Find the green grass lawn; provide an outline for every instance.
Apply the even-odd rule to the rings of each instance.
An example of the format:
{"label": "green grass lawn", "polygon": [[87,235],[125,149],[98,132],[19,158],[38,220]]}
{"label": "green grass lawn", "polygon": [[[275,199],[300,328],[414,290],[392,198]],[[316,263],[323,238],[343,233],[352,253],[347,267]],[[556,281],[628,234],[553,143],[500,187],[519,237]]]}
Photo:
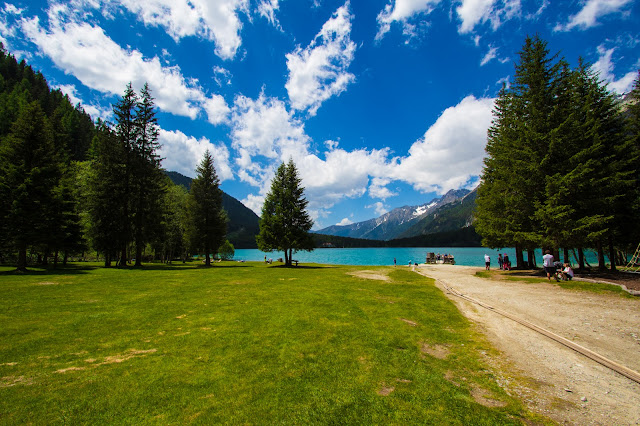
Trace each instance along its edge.
{"label": "green grass lawn", "polygon": [[[287,269],[263,264],[226,262],[207,269],[193,265],[157,266],[120,270],[78,265],[56,271],[37,270],[19,276],[0,268],[0,424],[31,423],[121,423],[336,424],[516,424],[536,418],[498,386],[482,355],[494,351],[430,280],[404,268],[316,266]],[[365,269],[390,277],[389,281],[360,278],[349,274]]]}

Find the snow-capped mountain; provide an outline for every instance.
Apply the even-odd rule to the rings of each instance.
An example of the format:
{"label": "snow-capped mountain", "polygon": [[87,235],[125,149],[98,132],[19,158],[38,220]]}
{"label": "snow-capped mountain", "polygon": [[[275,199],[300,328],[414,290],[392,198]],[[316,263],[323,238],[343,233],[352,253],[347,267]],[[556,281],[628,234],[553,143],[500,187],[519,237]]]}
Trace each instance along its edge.
{"label": "snow-capped mountain", "polygon": [[418,206],[405,206],[397,208],[377,218],[344,226],[336,225],[325,228],[315,232],[321,234],[379,240],[389,240],[401,237],[412,236],[411,229],[442,207],[463,199],[471,192],[465,189],[450,191],[440,198]]}

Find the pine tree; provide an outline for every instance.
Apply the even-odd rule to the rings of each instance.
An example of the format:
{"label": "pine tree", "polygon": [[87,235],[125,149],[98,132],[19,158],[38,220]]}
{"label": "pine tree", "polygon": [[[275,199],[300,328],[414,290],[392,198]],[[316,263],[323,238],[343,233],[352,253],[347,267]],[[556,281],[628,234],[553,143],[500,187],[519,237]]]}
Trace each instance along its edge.
{"label": "pine tree", "polygon": [[132,160],[131,205],[133,235],[136,251],[136,259],[135,266],[141,266],[143,250],[147,242],[151,241],[159,230],[162,218],[163,198],[166,191],[165,177],[160,167],[160,158],[157,152],[160,146],[158,139],[158,129],[153,100],[146,83],[140,93],[140,97],[135,107],[135,138],[132,152],[133,156]]}
{"label": "pine tree", "polygon": [[197,175],[191,184],[189,205],[191,226],[190,238],[193,249],[205,253],[205,266],[211,266],[210,253],[217,253],[219,247],[225,239],[226,233],[226,215],[222,205],[222,192],[219,188],[219,180],[216,173],[213,159],[208,149],[196,170]]}
{"label": "pine tree", "polygon": [[11,133],[3,139],[0,145],[0,189],[4,207],[2,214],[2,239],[18,252],[17,270],[26,271],[27,265],[27,249],[36,245],[47,246],[51,235],[56,233],[59,224],[50,217],[51,207],[59,201],[57,197],[60,185],[61,174],[61,166],[55,149],[52,129],[40,105],[34,101],[26,106],[21,112],[12,127]]}
{"label": "pine tree", "polygon": [[304,189],[301,185],[302,180],[298,175],[297,169],[292,159],[287,164],[281,163],[271,184],[270,192],[266,196],[262,211],[260,222],[260,232],[256,239],[259,249],[268,252],[279,250],[285,252],[285,266],[291,266],[293,253],[299,250],[312,251],[314,247],[314,242],[309,232],[313,225],[313,222],[306,211],[308,202],[304,196]]}
{"label": "pine tree", "polygon": [[113,110],[116,121],[115,133],[122,153],[123,167],[123,172],[120,176],[122,180],[121,184],[123,188],[121,202],[122,237],[120,251],[120,256],[119,265],[123,267],[127,265],[127,260],[128,246],[133,240],[133,231],[131,223],[131,218],[132,214],[131,210],[133,186],[133,175],[136,165],[134,148],[136,143],[136,126],[135,109],[138,102],[138,98],[130,83],[126,87],[125,92],[119,102],[114,105]]}
{"label": "pine tree", "polygon": [[97,132],[92,144],[88,188],[86,199],[89,221],[89,234],[93,247],[98,251],[104,253],[106,267],[111,266],[112,260],[116,260],[116,254],[126,246],[130,240],[127,209],[126,178],[126,166],[125,147],[121,144],[115,132],[105,123],[99,121]]}

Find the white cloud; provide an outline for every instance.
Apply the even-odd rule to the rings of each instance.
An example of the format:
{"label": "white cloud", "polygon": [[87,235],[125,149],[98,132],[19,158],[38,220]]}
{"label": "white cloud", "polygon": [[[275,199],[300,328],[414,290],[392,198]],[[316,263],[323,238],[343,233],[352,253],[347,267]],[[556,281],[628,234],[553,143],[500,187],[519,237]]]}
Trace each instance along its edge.
{"label": "white cloud", "polygon": [[335,224],[337,225],[335,226],[346,226],[354,223],[352,220],[346,217],[339,222]]}
{"label": "white cloud", "polygon": [[233,174],[230,164],[230,155],[226,146],[213,144],[205,136],[198,139],[192,136],[188,136],[178,130],[174,131],[168,131],[161,128],[159,131],[159,141],[162,147],[159,151],[159,155],[164,158],[162,162],[162,167],[171,171],[176,171],[187,176],[195,177],[195,170],[201,161],[206,150],[209,150],[214,160],[214,165],[218,176],[221,181],[233,179]]}
{"label": "white cloud", "polygon": [[196,80],[188,80],[182,75],[179,67],[163,67],[158,57],[147,59],[137,50],[125,50],[108,37],[101,28],[84,22],[75,22],[69,19],[69,9],[63,5],[53,5],[49,10],[49,28],[45,29],[41,26],[38,18],[22,19],[21,26],[26,36],[61,69],[74,76],[86,86],[104,93],[121,95],[127,83],[131,82],[134,87],[142,87],[144,83],[148,82],[155,100],[155,104],[161,109],[174,114],[185,116],[195,119],[203,109],[208,113],[210,122],[219,123],[229,110],[223,99],[217,95],[208,98],[198,85]]}
{"label": "white cloud", "polygon": [[637,71],[635,70],[629,72],[619,79],[616,80],[614,73],[613,75],[614,65],[611,58],[616,48],[607,49],[601,44],[597,49],[600,56],[597,62],[592,65],[592,70],[599,74],[600,79],[601,79],[608,83],[608,88],[620,94],[626,93],[630,91],[637,76]]}
{"label": "white cloud", "polygon": [[415,16],[423,14],[424,15],[429,15],[442,0],[393,0],[377,15],[378,29],[375,39],[380,41],[390,29],[392,23],[397,22],[403,24],[403,32],[407,35],[412,35],[412,26],[408,21]]}
{"label": "white cloud", "polygon": [[244,153],[248,156],[261,156],[285,162],[290,156],[296,156],[301,152],[306,152],[309,138],[305,133],[303,123],[293,117],[283,102],[275,98],[266,98],[263,92],[256,101],[241,95],[236,98],[233,109],[231,121],[232,125],[231,136],[234,148]]}
{"label": "white cloud", "polygon": [[581,10],[576,14],[569,17],[569,21],[566,25],[559,24],[553,29],[556,31],[568,31],[576,27],[577,27],[583,30],[597,25],[598,18],[610,14],[620,12],[624,12],[623,9],[626,5],[632,4],[634,0],[588,0]]}
{"label": "white cloud", "polygon": [[365,206],[365,208],[374,209],[376,216],[380,216],[388,212],[389,211],[387,206],[385,206],[383,202],[377,202],[370,205]]}
{"label": "white cloud", "polygon": [[176,42],[185,37],[195,36],[214,41],[216,54],[223,59],[231,59],[235,57],[236,53],[242,42],[240,35],[242,24],[238,15],[242,12],[246,13],[248,8],[248,0],[103,0],[103,3],[114,5],[120,4],[132,13],[136,14],[141,21],[146,25],[163,27]]}
{"label": "white cloud", "polygon": [[476,25],[487,22],[490,22],[494,31],[501,25],[503,21],[509,20],[520,14],[521,8],[521,4],[520,0],[460,0],[460,5],[455,9],[461,21],[458,31],[462,34],[469,33],[473,31]]}
{"label": "white cloud", "polygon": [[385,186],[392,182],[389,178],[374,177],[369,187],[369,195],[373,198],[377,198],[385,200],[398,194],[393,192]]}
{"label": "white cloud", "polygon": [[489,50],[485,55],[481,61],[480,66],[483,66],[489,62],[497,57],[497,51],[498,49],[496,47],[490,46]]}
{"label": "white cloud", "polygon": [[412,145],[407,157],[402,158],[398,166],[394,168],[392,178],[404,181],[413,185],[416,190],[445,194],[448,190],[463,187],[472,178],[481,173],[485,151],[487,131],[491,124],[494,99],[486,98],[477,99],[473,96],[467,96],[458,105],[447,108],[438,119],[427,131],[423,137]]}
{"label": "white cloud", "polygon": [[280,24],[275,15],[279,8],[279,0],[261,0],[258,6],[258,12],[260,15],[268,20],[270,24],[277,28],[280,28]]}
{"label": "white cloud", "polygon": [[289,73],[288,80],[285,86],[293,109],[302,110],[308,109],[311,115],[315,115],[316,111],[324,101],[343,92],[346,88],[355,78],[353,74],[346,72],[353,59],[356,46],[350,38],[352,16],[349,11],[349,1],[344,6],[340,7],[324,25],[309,46],[303,49],[298,46],[294,51],[286,55]]}
{"label": "white cloud", "polygon": [[[305,133],[303,123],[296,119],[282,101],[261,94],[256,101],[243,96],[237,96],[233,109],[231,123],[231,131],[232,145],[238,154],[235,161],[239,169],[237,175],[239,179],[259,189],[259,194],[247,199],[258,211],[261,207],[261,201],[269,189],[271,179],[278,165],[292,157],[298,168],[310,203],[309,207],[319,217],[324,209],[329,208],[343,198],[356,198],[365,194],[369,186],[369,176],[378,177],[389,174],[389,150],[368,150],[362,149],[349,152],[339,148],[336,141],[328,141],[324,144],[330,149],[321,158],[309,149],[310,138]],[[379,188],[380,194],[385,189]]]}

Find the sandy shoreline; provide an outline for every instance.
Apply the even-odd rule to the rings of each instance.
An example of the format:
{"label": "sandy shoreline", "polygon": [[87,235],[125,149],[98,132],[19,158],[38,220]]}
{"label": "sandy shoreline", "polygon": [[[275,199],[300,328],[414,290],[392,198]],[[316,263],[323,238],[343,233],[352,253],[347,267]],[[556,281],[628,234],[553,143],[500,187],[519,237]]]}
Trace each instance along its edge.
{"label": "sandy shoreline", "polygon": [[633,381],[560,344],[502,316],[457,297],[444,290],[443,283],[472,298],[506,311],[555,333],[633,370],[640,371],[640,298],[628,299],[613,295],[566,290],[550,283],[535,284],[475,277],[475,272],[484,268],[446,265],[421,265],[416,272],[436,279],[436,283],[457,306],[464,315],[476,324],[503,356],[488,360],[495,370],[501,384],[508,392],[519,395],[531,409],[548,416],[561,423],[588,425],[617,425],[640,424],[640,384]]}

